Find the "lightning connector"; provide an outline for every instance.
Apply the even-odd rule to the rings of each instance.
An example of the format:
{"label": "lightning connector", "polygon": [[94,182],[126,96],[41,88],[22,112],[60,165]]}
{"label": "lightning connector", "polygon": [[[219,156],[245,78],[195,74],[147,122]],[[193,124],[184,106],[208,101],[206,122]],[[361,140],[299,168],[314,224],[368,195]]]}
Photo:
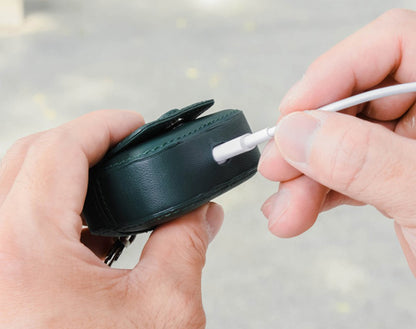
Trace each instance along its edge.
{"label": "lightning connector", "polygon": [[[250,151],[256,147],[257,145],[267,141],[273,137],[277,128],[275,126],[270,128],[266,128],[251,134],[247,134],[235,138],[229,141],[215,147],[212,152],[213,157],[218,164],[222,164],[231,158],[240,154]],[[349,108],[353,106],[381,98],[406,93],[416,92],[416,82],[411,82],[377,89],[365,92],[324,106],[315,110],[334,112]]]}

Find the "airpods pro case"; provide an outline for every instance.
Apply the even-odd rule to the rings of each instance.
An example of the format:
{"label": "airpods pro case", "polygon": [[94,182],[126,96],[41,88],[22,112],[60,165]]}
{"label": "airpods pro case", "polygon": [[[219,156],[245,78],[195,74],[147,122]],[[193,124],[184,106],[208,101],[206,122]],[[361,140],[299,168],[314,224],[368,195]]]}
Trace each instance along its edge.
{"label": "airpods pro case", "polygon": [[109,151],[99,163],[90,169],[88,190],[83,213],[92,234],[116,237],[130,235],[151,230],[157,226],[191,211],[243,182],[255,174],[260,154],[257,148],[235,157],[220,165],[212,158],[212,150],[215,146],[241,135],[252,132],[241,110],[225,110],[201,117],[198,117],[215,103],[213,99],[188,106],[180,110],[171,110],[158,119],[139,128]]}

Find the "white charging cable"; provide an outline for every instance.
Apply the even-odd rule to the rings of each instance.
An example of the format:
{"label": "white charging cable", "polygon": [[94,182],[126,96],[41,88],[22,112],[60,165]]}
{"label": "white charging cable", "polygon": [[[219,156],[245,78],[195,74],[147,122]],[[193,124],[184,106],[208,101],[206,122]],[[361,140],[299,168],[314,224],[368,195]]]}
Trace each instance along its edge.
{"label": "white charging cable", "polygon": [[[238,155],[252,150],[259,144],[269,140],[274,136],[277,127],[272,127],[270,128],[266,128],[251,134],[246,134],[214,147],[212,153],[213,157],[218,164],[222,164],[231,158]],[[353,106],[381,98],[406,93],[416,92],[416,82],[411,82],[377,89],[365,92],[327,105],[319,108],[316,110],[334,112],[349,108]]]}

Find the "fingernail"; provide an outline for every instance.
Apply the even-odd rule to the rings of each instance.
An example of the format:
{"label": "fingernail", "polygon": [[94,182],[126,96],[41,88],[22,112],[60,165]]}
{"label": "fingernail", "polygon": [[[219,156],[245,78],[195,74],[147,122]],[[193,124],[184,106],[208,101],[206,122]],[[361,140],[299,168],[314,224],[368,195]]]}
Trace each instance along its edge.
{"label": "fingernail", "polygon": [[277,152],[277,148],[276,144],[274,140],[272,140],[268,142],[261,155],[258,166],[260,167],[264,161],[266,161],[269,159],[274,157],[274,156]]}
{"label": "fingernail", "polygon": [[277,126],[275,137],[278,147],[286,160],[298,163],[307,163],[308,161],[311,145],[316,132],[320,128],[321,123],[318,119],[304,112],[295,112],[283,118]]}
{"label": "fingernail", "polygon": [[269,219],[269,228],[275,225],[278,223],[286,212],[289,207],[290,201],[290,191],[286,189],[281,189],[280,191],[273,196],[271,201],[268,219]]}
{"label": "fingernail", "polygon": [[215,203],[210,203],[207,210],[205,220],[206,220],[208,236],[210,243],[212,241],[219,231],[221,227],[223,222],[224,214],[222,207]]}

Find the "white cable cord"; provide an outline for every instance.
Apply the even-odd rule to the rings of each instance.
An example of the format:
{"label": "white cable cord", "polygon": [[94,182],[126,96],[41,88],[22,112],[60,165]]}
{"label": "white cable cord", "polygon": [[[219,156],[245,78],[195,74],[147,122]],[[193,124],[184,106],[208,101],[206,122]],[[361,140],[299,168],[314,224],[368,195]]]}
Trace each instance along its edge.
{"label": "white cable cord", "polygon": [[[212,150],[213,157],[218,164],[221,164],[233,157],[252,150],[259,144],[269,140],[274,136],[277,127],[272,127],[270,128],[266,128],[251,134],[246,134],[233,139],[217,146]],[[381,98],[406,93],[416,92],[416,82],[411,82],[377,89],[365,92],[321,107],[316,110],[334,112],[349,108],[353,106]]]}

